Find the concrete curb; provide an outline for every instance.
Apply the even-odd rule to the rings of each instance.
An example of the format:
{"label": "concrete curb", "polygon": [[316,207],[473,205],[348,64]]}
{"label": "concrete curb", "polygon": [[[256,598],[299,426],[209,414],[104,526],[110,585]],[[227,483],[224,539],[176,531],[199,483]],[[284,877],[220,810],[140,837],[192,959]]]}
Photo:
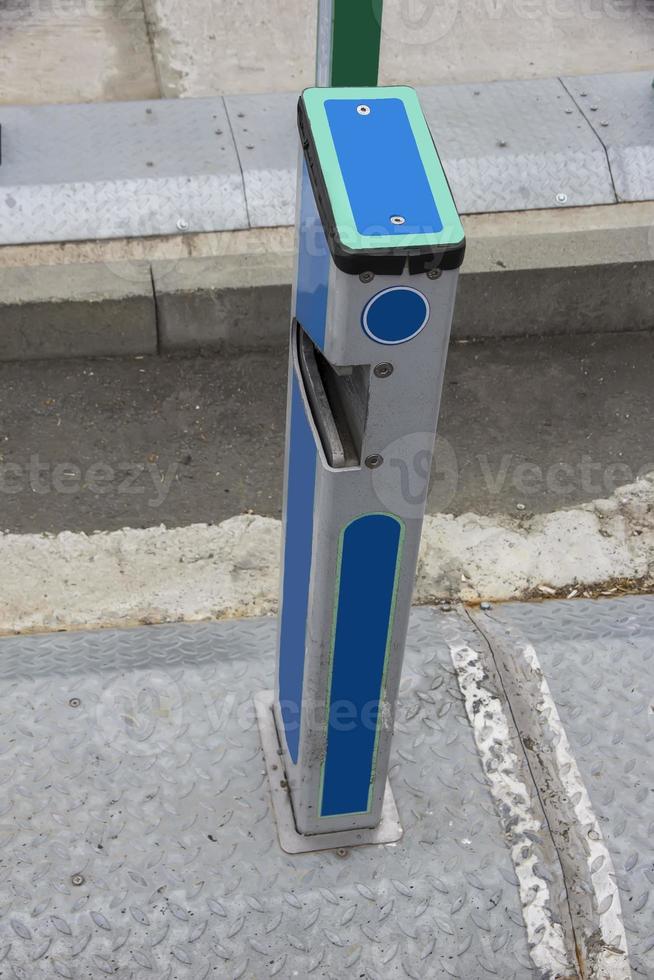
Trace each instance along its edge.
{"label": "concrete curb", "polygon": [[[287,339],[293,259],[293,229],[286,227],[222,233],[51,245],[14,246],[0,249],[0,360],[52,357],[127,355],[181,351],[251,349],[281,346]],[[654,327],[654,201],[573,209],[475,215],[464,218],[468,246],[454,324],[454,339],[464,340],[518,336],[646,330]]]}
{"label": "concrete curb", "polygon": [[150,266],[146,263],[74,264],[73,265],[0,268],[0,360],[18,360],[56,357],[122,355],[157,353],[157,327]]}
{"label": "concrete curb", "polygon": [[179,263],[175,268],[162,270],[154,263],[152,272],[156,301],[161,351],[165,352],[223,348],[258,348],[285,343],[288,335],[293,265],[293,253],[285,249],[277,253],[250,256],[246,254],[224,255],[221,259],[191,258]]}

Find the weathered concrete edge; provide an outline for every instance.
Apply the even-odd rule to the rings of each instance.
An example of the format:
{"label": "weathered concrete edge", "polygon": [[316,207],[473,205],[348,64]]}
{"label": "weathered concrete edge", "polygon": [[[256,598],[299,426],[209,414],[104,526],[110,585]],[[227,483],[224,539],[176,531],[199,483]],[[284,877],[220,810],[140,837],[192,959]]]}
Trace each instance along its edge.
{"label": "weathered concrete edge", "polygon": [[[236,516],[216,525],[194,525],[178,528],[155,527],[88,534],[64,532],[57,535],[0,533],[0,634],[268,615],[278,610],[281,523],[274,519],[249,514]],[[618,490],[611,498],[535,517],[428,515],[425,520],[414,592],[414,602],[502,600],[604,592],[615,594],[621,589],[641,590],[654,588],[654,477],[654,473]]]}
{"label": "weathered concrete edge", "polygon": [[[290,227],[163,238],[0,248],[0,359],[132,354],[207,349],[263,348],[286,343],[293,262],[293,231]],[[573,209],[468,216],[464,220],[468,242],[454,327],[455,339],[652,329],[654,325],[654,202]]]}

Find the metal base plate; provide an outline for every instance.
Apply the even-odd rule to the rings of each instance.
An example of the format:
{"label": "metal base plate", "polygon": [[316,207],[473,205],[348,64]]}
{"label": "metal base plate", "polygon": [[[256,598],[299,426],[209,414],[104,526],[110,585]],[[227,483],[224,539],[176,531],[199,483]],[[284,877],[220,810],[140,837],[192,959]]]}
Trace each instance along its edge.
{"label": "metal base plate", "polygon": [[266,690],[258,693],[254,698],[257,718],[271,791],[273,808],[281,847],[286,853],[295,854],[332,849],[341,849],[364,845],[395,843],[401,839],[403,832],[389,781],[386,786],[381,821],[375,828],[310,835],[303,835],[297,831],[289,793],[286,787],[285,775],[281,759],[281,751],[273,711],[274,692]]}

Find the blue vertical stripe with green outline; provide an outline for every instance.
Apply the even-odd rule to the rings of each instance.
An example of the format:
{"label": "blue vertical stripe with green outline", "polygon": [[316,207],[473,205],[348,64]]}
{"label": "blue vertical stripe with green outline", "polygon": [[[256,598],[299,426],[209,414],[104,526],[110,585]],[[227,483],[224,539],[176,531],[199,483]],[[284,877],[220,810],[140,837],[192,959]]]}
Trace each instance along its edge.
{"label": "blue vertical stripe with green outline", "polygon": [[370,806],[381,720],[380,703],[384,695],[387,664],[392,632],[404,531],[402,521],[388,514],[368,514],[354,520],[342,532],[336,590],[336,605],[330,664],[326,753],[323,767],[320,812],[321,817],[368,812]]}

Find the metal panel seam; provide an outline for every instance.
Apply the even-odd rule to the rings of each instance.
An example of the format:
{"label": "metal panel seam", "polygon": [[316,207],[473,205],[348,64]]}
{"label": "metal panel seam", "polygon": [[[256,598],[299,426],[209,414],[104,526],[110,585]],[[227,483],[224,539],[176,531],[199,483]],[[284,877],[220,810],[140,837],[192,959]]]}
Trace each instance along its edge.
{"label": "metal panel seam", "polygon": [[220,97],[224,108],[230,131],[230,134],[239,166],[245,211],[249,229],[253,229],[250,213],[246,184],[244,175],[243,162],[240,156],[238,144],[235,136],[234,129],[227,102],[224,95]]}
{"label": "metal panel seam", "polygon": [[590,129],[599,142],[604,152],[608,171],[615,200],[615,204],[619,202],[619,198],[616,187],[607,147],[600,134],[595,128],[585,114],[575,98],[574,94],[568,89],[562,76],[557,76],[557,80],[570,98],[582,119]]}

